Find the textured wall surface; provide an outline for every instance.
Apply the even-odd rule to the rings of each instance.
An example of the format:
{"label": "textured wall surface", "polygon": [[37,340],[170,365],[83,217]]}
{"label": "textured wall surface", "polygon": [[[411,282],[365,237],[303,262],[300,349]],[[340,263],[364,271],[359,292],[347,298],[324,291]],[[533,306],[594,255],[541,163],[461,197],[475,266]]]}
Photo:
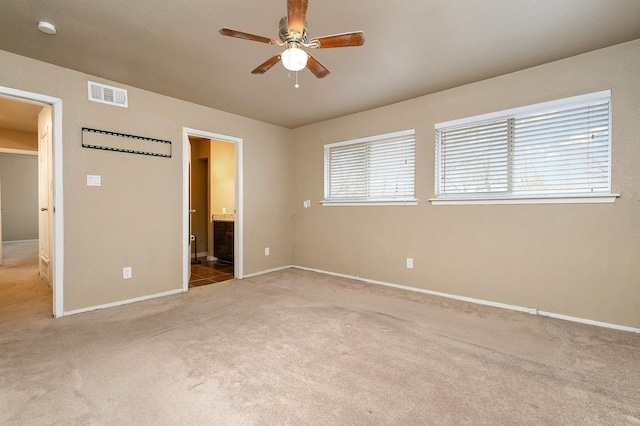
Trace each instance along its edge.
{"label": "textured wall surface", "polygon": [[[294,218],[294,264],[312,268],[456,295],[498,302],[599,321],[640,328],[640,219],[640,147],[640,40],[624,44],[350,116],[344,117],[294,130],[294,182],[293,199],[296,206],[306,199],[313,200],[311,209],[297,209]],[[612,89],[612,192],[621,194],[614,204],[491,205],[433,206],[428,200],[434,197],[435,137],[434,124],[445,121],[598,91]],[[418,206],[378,207],[323,207],[317,203],[323,196],[323,144],[402,130],[416,129],[416,196],[420,200]],[[414,269],[405,269],[406,257],[414,258]]]}

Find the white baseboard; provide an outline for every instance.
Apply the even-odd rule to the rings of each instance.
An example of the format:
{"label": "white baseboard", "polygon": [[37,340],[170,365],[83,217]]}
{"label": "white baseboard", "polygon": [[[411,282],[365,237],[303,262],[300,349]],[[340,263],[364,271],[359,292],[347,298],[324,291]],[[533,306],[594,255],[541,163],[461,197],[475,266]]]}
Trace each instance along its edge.
{"label": "white baseboard", "polygon": [[[287,265],[257,272],[238,277],[241,279],[249,278],[283,270],[293,268],[360,281],[372,284],[379,285],[436,296],[449,298],[466,302],[505,309],[579,323],[601,327],[636,333],[640,333],[640,328],[633,327],[609,323],[561,314],[539,310],[535,308],[531,308],[462,296],[391,283],[354,276],[295,265]],[[111,303],[64,312],[62,316],[74,315],[101,309],[109,308],[156,298],[173,295],[183,292],[183,288],[164,292]]]}
{"label": "white baseboard", "polygon": [[[297,268],[296,266],[290,265],[285,265],[287,266],[283,266],[266,270],[261,271],[249,274],[243,275],[240,279],[250,278],[253,277],[265,274],[282,270],[286,269]],[[302,269],[304,268],[300,268],[298,269]]]}
{"label": "white baseboard", "polygon": [[181,287],[180,289],[172,290],[164,292],[140,297],[116,302],[101,305],[90,307],[69,311],[65,311],[62,316],[66,316],[93,311],[95,310],[102,309],[110,308],[123,305],[152,299],[181,293],[184,291]]}
{"label": "white baseboard", "polygon": [[640,328],[637,328],[587,319],[539,310],[535,308],[531,308],[507,304],[445,293],[401,285],[354,276],[299,266],[293,266],[293,268],[315,272],[339,277],[361,281],[373,284],[396,288],[421,293],[437,296],[483,305],[522,312],[542,316],[607,328],[636,333],[640,333]]}
{"label": "white baseboard", "polygon": [[596,326],[630,332],[636,333],[640,333],[640,328],[636,328],[627,326],[609,323],[592,320],[555,313],[543,311],[537,311],[537,315],[558,319],[575,322]]}
{"label": "white baseboard", "polygon": [[6,241],[2,241],[3,244],[22,243],[36,243],[40,240],[36,239],[30,239],[28,240],[18,240]]}

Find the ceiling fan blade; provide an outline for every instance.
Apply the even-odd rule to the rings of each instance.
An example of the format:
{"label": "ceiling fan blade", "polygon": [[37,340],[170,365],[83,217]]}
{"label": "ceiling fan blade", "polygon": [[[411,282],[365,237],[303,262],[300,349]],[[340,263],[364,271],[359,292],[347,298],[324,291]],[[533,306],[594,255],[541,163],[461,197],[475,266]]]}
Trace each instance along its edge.
{"label": "ceiling fan blade", "polygon": [[330,72],[330,71],[312,55],[308,54],[307,68],[318,78],[323,78],[327,76]]}
{"label": "ceiling fan blade", "polygon": [[290,34],[295,30],[301,38],[304,32],[306,15],[308,4],[308,0],[287,0],[287,14],[288,30]]}
{"label": "ceiling fan blade", "polygon": [[277,54],[266,61],[260,65],[251,72],[254,74],[263,74],[271,68],[281,60],[281,54]]}
{"label": "ceiling fan blade", "polygon": [[281,44],[280,42],[274,39],[243,32],[234,30],[227,28],[223,28],[219,30],[219,34],[226,36],[242,39],[270,44]]}
{"label": "ceiling fan blade", "polygon": [[360,46],[364,44],[365,40],[365,34],[361,31],[320,37],[311,39],[309,42],[310,47],[315,48],[330,48],[345,47]]}

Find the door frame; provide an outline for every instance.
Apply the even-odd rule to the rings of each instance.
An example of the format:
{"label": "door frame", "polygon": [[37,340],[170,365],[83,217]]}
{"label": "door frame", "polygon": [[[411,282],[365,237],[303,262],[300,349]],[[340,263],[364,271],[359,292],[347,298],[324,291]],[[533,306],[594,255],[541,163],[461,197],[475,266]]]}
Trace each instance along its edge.
{"label": "door frame", "polygon": [[191,261],[191,257],[189,239],[190,237],[189,232],[189,199],[190,195],[189,176],[189,168],[188,147],[190,147],[189,136],[193,136],[208,139],[213,139],[234,144],[235,162],[235,207],[234,240],[234,278],[243,279],[243,157],[243,139],[231,136],[214,133],[206,131],[183,127],[183,148],[182,152],[183,158],[183,224],[182,228],[183,250],[183,291],[188,291],[189,277],[189,269]]}
{"label": "door frame", "polygon": [[57,318],[64,316],[64,293],[63,289],[64,283],[64,219],[63,196],[63,170],[62,131],[62,117],[63,103],[62,99],[41,94],[0,86],[0,93],[1,97],[23,102],[33,103],[41,105],[50,105],[52,109],[52,145],[50,153],[52,158],[53,188],[53,226],[51,238],[53,250],[51,254],[51,263],[53,272],[50,276],[53,298],[53,316]]}

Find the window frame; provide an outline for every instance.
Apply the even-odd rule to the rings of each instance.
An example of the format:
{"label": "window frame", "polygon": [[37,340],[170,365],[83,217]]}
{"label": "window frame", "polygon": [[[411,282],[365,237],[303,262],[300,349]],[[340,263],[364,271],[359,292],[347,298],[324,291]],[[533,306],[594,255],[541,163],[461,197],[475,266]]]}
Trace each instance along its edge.
{"label": "window frame", "polygon": [[[325,144],[323,148],[324,164],[324,199],[319,203],[324,206],[383,206],[406,205],[410,206],[417,205],[418,200],[415,196],[416,170],[416,134],[415,129],[409,129],[400,131],[333,143]],[[329,197],[330,185],[328,181],[328,177],[330,173],[329,169],[330,165],[328,161],[328,151],[334,148],[355,145],[375,145],[376,142],[383,143],[396,138],[406,137],[413,136],[413,195],[399,198],[384,197],[358,198],[360,197],[348,198],[335,198]]]}
{"label": "window frame", "polygon": [[[603,192],[592,194],[587,193],[555,194],[551,193],[543,194],[519,194],[515,193],[495,194],[479,194],[475,193],[459,194],[439,194],[439,158],[440,148],[437,136],[435,142],[434,197],[428,200],[434,205],[500,204],[553,204],[576,203],[612,203],[621,195],[611,192],[612,146],[612,125],[611,90],[605,90],[587,94],[546,102],[453,120],[435,124],[435,134],[438,130],[476,124],[480,125],[487,122],[517,118],[524,115],[528,115],[556,109],[606,100],[609,102],[608,121],[608,192]],[[505,148],[509,149],[509,144],[505,144]],[[509,185],[513,182],[507,181]]]}

